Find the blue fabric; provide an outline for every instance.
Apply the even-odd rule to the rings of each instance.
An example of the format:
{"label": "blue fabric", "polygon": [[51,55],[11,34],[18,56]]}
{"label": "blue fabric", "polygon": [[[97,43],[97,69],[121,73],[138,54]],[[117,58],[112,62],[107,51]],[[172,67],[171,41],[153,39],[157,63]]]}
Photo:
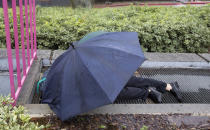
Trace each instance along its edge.
{"label": "blue fabric", "polygon": [[99,35],[107,33],[108,32],[99,31],[97,32],[93,32],[88,34],[82,38],[79,42],[81,43],[85,42],[90,39]]}
{"label": "blue fabric", "polygon": [[64,121],[72,117],[77,115],[107,104],[113,103],[116,98],[127,82],[132,75],[143,62],[144,62],[145,58],[143,53],[141,49],[137,33],[133,32],[112,32],[101,34],[89,39],[84,42],[74,42],[74,48],[70,47],[68,50],[55,60],[48,73],[46,82],[47,84],[45,89],[43,89],[42,96],[42,103],[47,103],[60,119]]}

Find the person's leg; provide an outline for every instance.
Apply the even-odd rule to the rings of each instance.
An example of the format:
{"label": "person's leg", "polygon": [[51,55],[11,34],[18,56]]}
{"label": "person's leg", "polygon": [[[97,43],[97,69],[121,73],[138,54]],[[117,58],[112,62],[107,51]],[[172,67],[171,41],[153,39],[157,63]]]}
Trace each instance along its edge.
{"label": "person's leg", "polygon": [[156,103],[162,103],[162,94],[154,88],[150,87],[148,89],[149,93],[148,97],[154,101]]}
{"label": "person's leg", "polygon": [[148,89],[141,88],[131,87],[124,87],[123,89],[118,96],[117,99],[139,99],[146,100],[146,97],[147,99],[149,93]]}
{"label": "person's leg", "polygon": [[143,88],[131,87],[125,87],[120,93],[117,98],[118,99],[141,99],[145,101],[148,97],[152,99],[155,103],[161,103],[162,101],[162,94],[158,91],[154,89],[150,88],[152,89]]}
{"label": "person's leg", "polygon": [[170,92],[176,97],[179,102],[184,102],[182,100],[182,96],[179,86],[178,82],[174,82],[169,84],[171,88]]}
{"label": "person's leg", "polygon": [[153,79],[148,78],[144,78],[133,76],[132,76],[127,83],[126,86],[133,86],[139,88],[146,87],[146,88],[150,87],[154,87],[159,91],[163,93],[165,93],[169,85],[167,83]]}
{"label": "person's leg", "polygon": [[164,82],[152,79],[147,78],[143,78],[134,76],[133,75],[127,83],[126,86],[131,86],[139,88],[140,88],[144,87],[142,88],[154,87],[159,91],[163,93],[167,92],[165,91],[169,91],[179,100],[177,101],[182,102],[182,95],[180,91],[179,86],[177,82],[172,83],[168,83],[168,84]]}

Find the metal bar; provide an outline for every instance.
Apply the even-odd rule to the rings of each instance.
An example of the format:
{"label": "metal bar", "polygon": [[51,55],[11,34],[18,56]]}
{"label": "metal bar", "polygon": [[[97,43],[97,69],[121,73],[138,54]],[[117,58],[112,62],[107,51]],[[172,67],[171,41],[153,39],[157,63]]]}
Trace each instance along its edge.
{"label": "metal bar", "polygon": [[6,38],[7,49],[8,61],[9,67],[10,79],[11,95],[12,98],[15,99],[15,88],[14,81],[13,68],[12,55],[11,44],[10,31],[9,24],[8,11],[8,7],[7,0],[4,0],[2,1],[3,3],[4,19],[5,26]]}
{"label": "metal bar", "polygon": [[[15,99],[17,99],[20,93],[22,87],[18,87],[15,94]],[[15,101],[16,101],[16,100]]]}
{"label": "metal bar", "polygon": [[[22,0],[19,0],[20,14],[21,35],[21,37],[22,55],[23,67],[23,76],[21,80],[20,60],[19,51],[18,31],[17,15],[16,8],[16,0],[12,0],[13,23],[14,34],[15,44],[16,61],[17,71],[17,79],[18,85],[16,93],[15,90],[14,79],[13,70],[13,66],[12,55],[11,44],[10,31],[9,24],[8,9],[8,5],[7,0],[3,0],[4,17],[5,27],[6,36],[7,50],[9,68],[10,78],[11,93],[11,97],[15,100],[14,105],[21,91],[21,89],[33,62],[37,55],[36,33],[36,23],[35,0],[33,0],[33,4],[31,0],[29,1],[29,5],[30,25],[30,37],[29,34],[28,15],[28,5],[27,0],[25,0],[25,14],[26,34],[27,50],[28,62],[27,60],[28,66],[26,67],[25,45],[24,33],[23,10],[23,5]],[[31,56],[30,53],[30,41],[31,43]],[[33,40],[34,37],[34,42]]]}
{"label": "metal bar", "polygon": [[12,4],[13,18],[13,23],[14,33],[15,45],[16,59],[17,76],[18,87],[21,87],[21,78],[20,65],[19,50],[18,35],[17,19],[16,6],[16,0],[12,0]]}
{"label": "metal bar", "polygon": [[[26,71],[26,75],[22,77],[21,83],[21,87],[22,86],[26,78],[31,66],[27,67]],[[35,51],[34,56],[34,58],[32,60],[31,58],[30,64],[32,64],[35,58],[36,54],[37,55]]]}
{"label": "metal bar", "polygon": [[[35,0],[33,0],[33,15],[34,29],[34,45],[35,53],[37,53],[37,49],[36,36],[36,5]],[[37,55],[35,55],[35,58],[37,58]]]}
{"label": "metal bar", "polygon": [[31,42],[30,40],[31,44],[31,56],[33,59],[33,24],[32,11],[32,0],[29,0],[29,8],[30,22],[30,38]]}
{"label": "metal bar", "polygon": [[[26,71],[26,75],[22,77],[21,84],[21,86],[23,86],[24,82],[25,81],[31,67],[36,55],[37,55],[35,51],[33,55],[34,59],[33,57],[30,62],[31,65],[28,67],[27,67]],[[19,87],[18,88],[15,94],[15,99],[17,99],[20,93],[22,87]]]}
{"label": "metal bar", "polygon": [[29,30],[28,32],[29,28],[28,25],[29,27],[28,22],[28,2],[27,1],[29,0],[25,0],[25,20],[26,30],[26,34],[27,48],[27,55],[28,59],[27,62],[29,67],[30,65],[30,55],[29,48],[30,50],[29,39]]}
{"label": "metal bar", "polygon": [[21,39],[22,51],[22,55],[23,69],[23,76],[26,76],[26,63],[25,50],[24,35],[24,31],[23,16],[23,12],[22,8],[23,10],[22,5],[22,0],[19,0],[19,4],[20,14],[20,18],[21,32]]}
{"label": "metal bar", "polygon": [[[30,62],[31,65],[28,67],[27,66],[26,75],[22,77],[21,84],[21,86],[23,85],[24,81],[25,81],[30,69],[32,64],[34,60],[34,58],[32,58]],[[18,88],[15,94],[15,99],[17,99],[21,91],[22,87],[19,87]],[[34,57],[36,54],[37,53],[34,53]]]}

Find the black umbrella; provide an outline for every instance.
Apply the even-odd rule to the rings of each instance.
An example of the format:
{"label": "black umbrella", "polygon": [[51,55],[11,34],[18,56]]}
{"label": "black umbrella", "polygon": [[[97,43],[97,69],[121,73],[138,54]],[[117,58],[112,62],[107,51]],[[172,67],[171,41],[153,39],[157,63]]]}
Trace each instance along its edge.
{"label": "black umbrella", "polygon": [[70,48],[63,54],[57,58],[51,67],[47,77],[46,83],[46,87],[43,91],[42,99],[42,103],[47,103],[60,119],[64,121],[74,116],[88,111],[101,106],[108,104],[113,103],[120,92],[129,79],[132,75],[143,62],[145,59],[139,43],[138,34],[134,32],[96,32],[88,35],[84,38],[77,42],[72,44]]}

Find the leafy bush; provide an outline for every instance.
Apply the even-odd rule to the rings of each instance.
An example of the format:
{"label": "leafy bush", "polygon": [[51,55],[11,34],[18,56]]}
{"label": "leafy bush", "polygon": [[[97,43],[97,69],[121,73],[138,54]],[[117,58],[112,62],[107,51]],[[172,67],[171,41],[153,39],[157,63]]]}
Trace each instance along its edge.
{"label": "leafy bush", "polygon": [[[199,52],[208,52],[208,48],[210,45],[210,5],[203,7],[194,7],[190,6],[184,7],[139,7],[133,6],[118,8],[90,9],[84,9],[82,8],[74,10],[70,8],[52,7],[37,7],[37,40],[39,48],[52,49],[67,49],[69,46],[69,42],[71,43],[80,39],[85,35],[90,32],[99,31],[107,31],[111,32],[116,31],[133,31],[138,32],[139,36],[140,42],[144,50],[150,52],[192,52],[190,53]],[[3,35],[4,31],[0,32],[0,44],[5,43],[5,39]],[[0,17],[0,28],[2,31],[2,20]]]}
{"label": "leafy bush", "polygon": [[40,130],[46,127],[42,126],[37,126],[39,125],[32,122],[30,122],[30,118],[29,115],[23,113],[25,112],[25,111],[23,106],[14,107],[11,105],[13,102],[13,101],[9,96],[7,97],[2,97],[1,95],[0,100],[0,129],[3,130]]}

